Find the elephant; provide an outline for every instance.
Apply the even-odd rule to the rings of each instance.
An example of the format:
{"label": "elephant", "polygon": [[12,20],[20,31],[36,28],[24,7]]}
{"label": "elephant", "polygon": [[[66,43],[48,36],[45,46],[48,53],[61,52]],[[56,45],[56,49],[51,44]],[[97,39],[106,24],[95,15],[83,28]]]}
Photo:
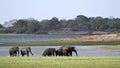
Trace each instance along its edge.
{"label": "elephant", "polygon": [[29,51],[33,57],[33,54],[30,47],[25,47],[27,48],[21,48],[21,55],[24,56],[24,55],[29,56]]}
{"label": "elephant", "polygon": [[77,57],[78,55],[76,49],[76,47],[70,46],[63,46],[61,47],[57,50],[56,55],[58,54],[60,56],[72,56],[72,52],[75,52]]}
{"label": "elephant", "polygon": [[42,54],[42,56],[55,56],[56,49],[54,48],[49,48],[45,49],[45,50]]}
{"label": "elephant", "polygon": [[17,46],[13,46],[15,47],[11,47],[9,50],[10,57],[14,56],[12,57],[17,56],[17,53],[19,57],[19,47]]}
{"label": "elephant", "polygon": [[56,52],[56,56],[63,56],[62,51],[61,49],[57,49]]}

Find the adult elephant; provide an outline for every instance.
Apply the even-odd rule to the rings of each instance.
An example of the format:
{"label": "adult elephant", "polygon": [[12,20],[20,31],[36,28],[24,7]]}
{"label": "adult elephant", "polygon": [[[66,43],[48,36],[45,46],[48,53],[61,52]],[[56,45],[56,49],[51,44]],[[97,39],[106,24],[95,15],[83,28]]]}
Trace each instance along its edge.
{"label": "adult elephant", "polygon": [[70,46],[63,46],[61,47],[57,50],[58,52],[57,51],[58,55],[63,56],[72,56],[72,52],[75,52],[77,57],[78,55],[76,49],[76,47]]}
{"label": "adult elephant", "polygon": [[24,56],[24,55],[29,56],[29,54],[30,52],[33,57],[33,54],[30,47],[25,47],[27,48],[21,48],[21,55]]}
{"label": "adult elephant", "polygon": [[42,54],[42,56],[55,56],[56,49],[54,48],[49,48],[45,49],[45,50]]}
{"label": "adult elephant", "polygon": [[17,53],[19,57],[19,47],[17,46],[13,46],[15,47],[11,47],[9,50],[9,53],[11,57],[14,56],[12,57],[17,56]]}
{"label": "adult elephant", "polygon": [[63,56],[62,49],[57,49],[56,52],[56,56]]}

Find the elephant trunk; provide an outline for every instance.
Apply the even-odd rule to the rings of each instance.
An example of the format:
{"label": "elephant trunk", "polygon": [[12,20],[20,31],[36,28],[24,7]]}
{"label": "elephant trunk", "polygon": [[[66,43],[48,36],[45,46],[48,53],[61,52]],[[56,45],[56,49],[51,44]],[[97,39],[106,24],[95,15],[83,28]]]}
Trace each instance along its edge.
{"label": "elephant trunk", "polygon": [[19,48],[18,50],[18,57],[19,55]]}
{"label": "elephant trunk", "polygon": [[33,57],[33,54],[30,48],[30,52]]}
{"label": "elephant trunk", "polygon": [[76,50],[74,51],[76,54],[77,57],[78,55],[78,54]]}
{"label": "elephant trunk", "polygon": [[[19,55],[19,47],[16,47],[16,51],[18,52],[18,57]],[[17,57],[17,52],[16,55]]]}

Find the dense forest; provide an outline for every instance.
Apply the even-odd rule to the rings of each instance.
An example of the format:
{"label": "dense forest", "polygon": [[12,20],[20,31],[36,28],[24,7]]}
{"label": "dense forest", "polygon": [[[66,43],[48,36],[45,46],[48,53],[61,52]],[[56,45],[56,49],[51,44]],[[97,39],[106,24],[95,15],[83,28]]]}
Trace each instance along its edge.
{"label": "dense forest", "polygon": [[67,20],[63,19],[60,20],[56,17],[54,17],[49,20],[48,19],[40,21],[33,19],[22,19],[16,20],[13,24],[12,22],[12,26],[6,27],[5,26],[0,24],[0,33],[12,33],[23,34],[21,33],[28,34],[48,34],[49,32],[53,32],[53,33],[57,31],[65,31],[80,32],[87,32],[91,33],[95,31],[108,32],[120,32],[120,18],[104,18],[99,16],[97,17],[87,17],[83,15],[78,15],[76,18]]}

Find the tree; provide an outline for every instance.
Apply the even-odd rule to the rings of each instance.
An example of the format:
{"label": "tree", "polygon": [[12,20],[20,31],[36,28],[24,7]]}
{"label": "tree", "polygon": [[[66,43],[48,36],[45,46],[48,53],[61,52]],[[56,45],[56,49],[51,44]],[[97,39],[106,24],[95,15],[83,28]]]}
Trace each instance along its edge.
{"label": "tree", "polygon": [[82,15],[78,15],[75,19],[75,23],[74,27],[75,27],[80,31],[88,31],[89,21],[89,20],[86,16]]}
{"label": "tree", "polygon": [[0,23],[0,29],[3,28],[3,27]]}
{"label": "tree", "polygon": [[50,21],[51,30],[52,28],[54,30],[59,29],[60,26],[59,25],[60,23],[58,19],[59,18],[53,17]]}
{"label": "tree", "polygon": [[67,27],[68,23],[68,21],[64,19],[62,20],[60,20],[60,28],[64,28]]}
{"label": "tree", "polygon": [[88,22],[89,20],[86,16],[82,15],[78,15],[75,19],[75,20],[77,23]]}
{"label": "tree", "polygon": [[21,19],[19,20],[15,23],[13,24],[13,28],[16,34],[17,33],[25,33],[27,29],[27,24],[28,22],[24,20]]}
{"label": "tree", "polygon": [[91,33],[94,31],[101,31],[116,32],[120,32],[120,18],[104,18],[99,16],[97,17],[89,17],[89,18],[83,15],[78,15],[76,18],[67,20],[64,19],[60,20],[56,17],[54,17],[49,20],[48,19],[46,20],[38,21],[33,18],[23,19],[15,20],[14,22],[16,23],[13,23],[13,26],[7,27],[6,28],[4,27],[0,24],[0,32],[7,33],[42,33],[42,34],[44,33],[45,34],[49,32],[50,31],[65,30],[61,28],[65,28],[72,29],[74,31],[89,31]]}
{"label": "tree", "polygon": [[39,22],[30,22],[27,24],[27,28],[26,33],[36,33],[39,29],[40,25],[39,27]]}

